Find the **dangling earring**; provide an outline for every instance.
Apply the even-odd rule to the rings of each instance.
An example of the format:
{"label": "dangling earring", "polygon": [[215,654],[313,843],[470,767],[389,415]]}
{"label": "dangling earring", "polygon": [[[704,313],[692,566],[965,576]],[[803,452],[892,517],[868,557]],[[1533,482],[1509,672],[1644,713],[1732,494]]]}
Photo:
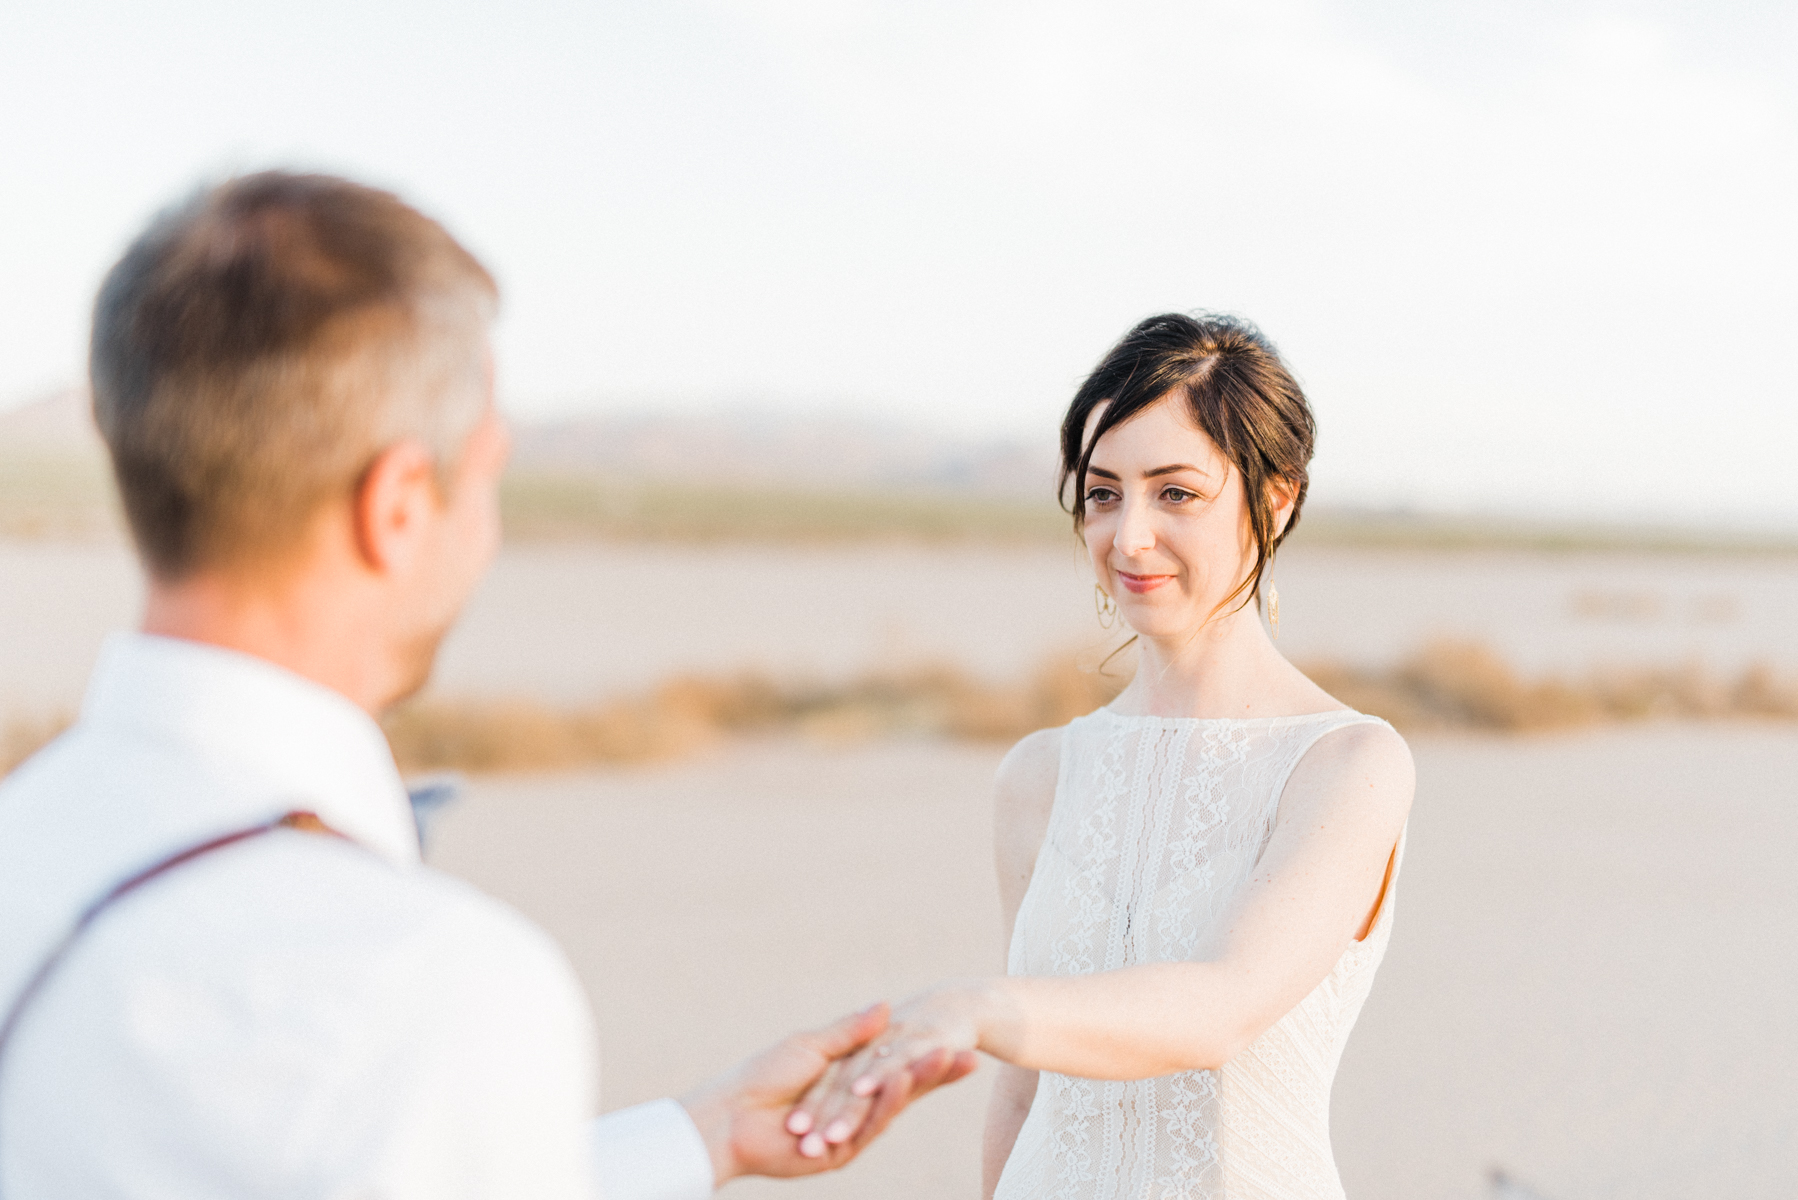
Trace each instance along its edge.
{"label": "dangling earring", "polygon": [[1118,623],[1119,613],[1116,601],[1095,582],[1095,606],[1101,627],[1107,630],[1113,629]]}
{"label": "dangling earring", "polygon": [[1279,625],[1279,595],[1277,587],[1270,576],[1267,604],[1267,612],[1273,640],[1277,642]]}

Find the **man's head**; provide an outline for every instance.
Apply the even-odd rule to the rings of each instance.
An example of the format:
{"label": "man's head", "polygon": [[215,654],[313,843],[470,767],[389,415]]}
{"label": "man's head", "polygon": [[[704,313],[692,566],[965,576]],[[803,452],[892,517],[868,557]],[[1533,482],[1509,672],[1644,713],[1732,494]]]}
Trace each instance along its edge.
{"label": "man's head", "polygon": [[387,193],[328,176],[266,172],[209,188],[155,219],[108,274],[96,303],[90,361],[96,418],[108,445],[130,527],[156,592],[176,594],[222,580],[258,585],[320,590],[331,571],[330,594],[357,592],[346,603],[410,664],[391,685],[398,694],[421,683],[434,649],[498,540],[491,495],[504,454],[504,435],[494,414],[487,330],[497,299],[492,277],[443,228]]}

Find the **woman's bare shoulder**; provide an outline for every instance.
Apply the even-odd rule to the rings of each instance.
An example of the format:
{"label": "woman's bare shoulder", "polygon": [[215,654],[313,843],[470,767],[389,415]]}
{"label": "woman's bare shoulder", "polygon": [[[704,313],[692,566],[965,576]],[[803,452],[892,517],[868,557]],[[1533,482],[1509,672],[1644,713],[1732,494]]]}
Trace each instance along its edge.
{"label": "woman's bare shoulder", "polygon": [[1008,811],[1021,815],[1040,809],[1045,813],[1052,802],[1058,776],[1062,741],[1066,727],[1057,727],[1033,732],[1016,743],[1001,762],[995,780],[995,798],[1003,821]]}
{"label": "woman's bare shoulder", "polygon": [[1340,749],[1345,756],[1364,769],[1378,771],[1386,776],[1414,780],[1414,764],[1408,743],[1399,732],[1383,720],[1363,720],[1337,731],[1335,735]]}
{"label": "woman's bare shoulder", "polygon": [[995,853],[1001,895],[1009,923],[1017,911],[1034,870],[1037,855],[1047,833],[1057,785],[1064,727],[1037,731],[1017,742],[1001,763],[995,780],[994,817]]}
{"label": "woman's bare shoulder", "polygon": [[1406,740],[1385,722],[1365,721],[1343,726],[1324,735],[1301,758],[1287,784],[1286,801],[1351,811],[1379,823],[1402,822],[1411,808],[1415,787],[1415,766]]}

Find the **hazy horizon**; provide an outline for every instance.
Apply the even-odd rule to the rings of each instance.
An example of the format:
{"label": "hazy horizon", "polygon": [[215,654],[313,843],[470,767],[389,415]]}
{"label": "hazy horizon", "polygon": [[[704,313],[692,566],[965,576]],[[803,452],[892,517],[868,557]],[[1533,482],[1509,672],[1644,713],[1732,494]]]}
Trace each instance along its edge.
{"label": "hazy horizon", "polygon": [[[696,489],[694,498],[730,493],[753,503],[755,497],[870,499],[886,493],[901,508],[888,515],[902,526],[942,521],[950,512],[904,514],[906,498],[935,494],[1002,506],[998,512],[964,515],[963,536],[1029,536],[1025,528],[990,523],[1001,512],[1016,518],[1033,502],[1053,509],[1058,451],[1054,437],[970,433],[907,422],[903,417],[745,404],[625,405],[571,414],[513,414],[513,449],[508,479],[625,490],[646,486]],[[1413,548],[1530,547],[1545,549],[1726,550],[1790,553],[1798,544],[1798,518],[1774,512],[1758,518],[1688,512],[1675,515],[1585,514],[1497,505],[1433,506],[1403,499],[1338,498],[1327,486],[1311,490],[1305,540],[1316,538],[1320,521],[1330,524],[1323,537],[1334,543],[1406,545]],[[19,406],[0,407],[0,472],[10,464],[28,468],[22,487],[39,496],[47,485],[68,504],[91,502],[93,487],[112,487],[103,468],[104,449],[86,413],[84,392],[70,387]],[[536,527],[529,498],[513,495],[522,522],[525,541],[550,532]],[[0,487],[0,537],[8,527],[6,499],[18,488]],[[566,506],[571,496],[558,491],[550,503]],[[556,523],[555,537],[572,536],[573,529]],[[893,536],[897,531],[869,529],[869,537]]]}

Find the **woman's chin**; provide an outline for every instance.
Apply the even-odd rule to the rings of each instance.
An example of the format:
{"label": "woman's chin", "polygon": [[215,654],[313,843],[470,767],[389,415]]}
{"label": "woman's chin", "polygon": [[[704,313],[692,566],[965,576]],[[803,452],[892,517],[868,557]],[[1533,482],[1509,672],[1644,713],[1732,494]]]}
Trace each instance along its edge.
{"label": "woman's chin", "polygon": [[1130,632],[1143,639],[1151,641],[1175,641],[1189,636],[1197,623],[1179,619],[1173,614],[1152,611],[1124,614],[1124,623]]}
{"label": "woman's chin", "polygon": [[1165,605],[1139,604],[1121,606],[1123,622],[1129,632],[1147,641],[1158,642],[1172,646],[1188,644],[1214,622],[1206,620],[1210,611],[1196,611],[1189,605]]}

